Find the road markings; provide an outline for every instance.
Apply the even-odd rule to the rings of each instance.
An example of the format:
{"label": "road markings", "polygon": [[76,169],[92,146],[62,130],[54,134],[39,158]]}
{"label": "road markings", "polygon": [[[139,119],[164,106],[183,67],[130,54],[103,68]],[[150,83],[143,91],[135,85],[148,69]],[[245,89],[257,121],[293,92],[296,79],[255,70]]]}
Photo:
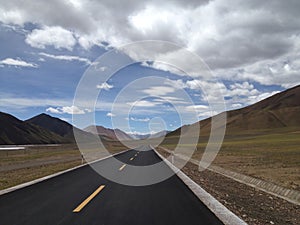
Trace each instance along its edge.
{"label": "road markings", "polygon": [[86,199],[76,208],[72,211],[75,213],[78,213],[79,212],[94,198],[105,186],[106,185],[100,185],[102,186],[98,186],[100,187]]}
{"label": "road markings", "polygon": [[131,161],[135,158],[133,156],[131,159],[130,157],[130,161]]}
{"label": "road markings", "polygon": [[137,156],[137,154],[134,155]]}
{"label": "road markings", "polygon": [[121,171],[125,168],[126,164],[122,165],[119,169],[119,171]]}

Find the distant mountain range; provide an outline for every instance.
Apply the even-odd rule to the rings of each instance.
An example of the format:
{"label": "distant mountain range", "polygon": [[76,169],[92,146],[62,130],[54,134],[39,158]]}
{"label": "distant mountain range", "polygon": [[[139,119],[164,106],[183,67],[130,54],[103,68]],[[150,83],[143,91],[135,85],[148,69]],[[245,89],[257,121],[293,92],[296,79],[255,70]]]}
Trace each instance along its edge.
{"label": "distant mountain range", "polygon": [[[260,132],[280,129],[285,128],[299,130],[300,128],[300,85],[276,94],[252,105],[240,109],[228,111],[227,113],[226,130],[226,135],[230,135],[254,132]],[[211,128],[211,122],[212,118],[208,118],[191,125],[186,125],[171,132],[166,136],[178,136],[182,132],[186,132],[187,129],[193,129],[197,123],[200,123],[201,135],[209,135]]]}
{"label": "distant mountain range", "polygon": [[[95,136],[99,136],[105,139],[114,140],[120,139],[124,140],[154,138],[164,136],[167,132],[167,136],[178,136],[183,132],[194,127],[197,123],[190,125],[186,125],[171,132],[164,131],[151,135],[130,135],[118,129],[111,129],[100,126],[90,126],[82,130],[74,127],[65,121],[48,115],[43,113],[25,121],[20,120],[13,116],[6,113],[0,112],[0,144],[39,144],[62,143],[68,143],[75,142],[73,131],[73,127],[77,134],[84,138],[85,141],[94,140]],[[247,107],[227,112],[226,131],[226,135],[232,135],[250,132],[258,132],[286,128],[295,130],[300,129],[300,86],[295,87],[274,95],[268,98]],[[211,117],[204,120],[199,121],[201,129],[201,135],[209,135],[211,128]]]}
{"label": "distant mountain range", "polygon": [[113,140],[131,140],[132,138],[131,136],[119,129],[114,129],[106,128],[102,126],[96,126],[92,125],[85,128],[84,131],[88,132],[102,136],[108,137],[109,138]]}
{"label": "distant mountain range", "polygon": [[132,137],[136,139],[144,139],[153,138],[157,138],[165,136],[166,134],[170,132],[171,131],[162,130],[164,131],[156,132],[158,133],[148,134],[131,134]]}
{"label": "distant mountain range", "polygon": [[163,136],[169,132],[170,131],[162,131],[152,134],[128,134],[125,132],[119,129],[114,129],[106,128],[102,126],[96,126],[92,125],[85,128],[84,131],[103,136],[108,137],[113,140],[127,140],[138,139],[157,138]]}
{"label": "distant mountain range", "polygon": [[140,138],[142,137],[137,136],[133,136],[126,133],[119,129],[114,129],[106,128],[102,126],[90,126],[82,130],[72,126],[71,124],[58,118],[43,113],[24,121],[20,120],[13,116],[6,113],[0,112],[0,144],[41,144],[64,143],[75,143],[74,130],[78,136],[80,135],[81,140],[90,141],[95,141],[95,137],[99,136],[100,137],[106,140],[130,140]]}

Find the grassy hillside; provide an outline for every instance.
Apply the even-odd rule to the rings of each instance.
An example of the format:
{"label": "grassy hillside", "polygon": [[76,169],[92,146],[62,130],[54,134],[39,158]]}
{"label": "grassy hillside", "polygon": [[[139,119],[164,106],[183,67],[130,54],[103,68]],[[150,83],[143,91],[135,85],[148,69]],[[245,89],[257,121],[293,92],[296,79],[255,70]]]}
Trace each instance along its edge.
{"label": "grassy hillside", "polygon": [[[219,153],[213,163],[219,166],[282,185],[289,188],[300,190],[300,115],[300,85],[277,94],[255,104],[244,108],[227,112],[226,134]],[[200,122],[201,131],[197,145],[197,148],[192,157],[200,160],[207,144],[211,129],[211,117]],[[194,128],[195,125],[186,126],[169,133],[161,145],[169,149],[174,149],[177,145],[179,136]],[[193,144],[188,142],[182,144],[187,146]]]}

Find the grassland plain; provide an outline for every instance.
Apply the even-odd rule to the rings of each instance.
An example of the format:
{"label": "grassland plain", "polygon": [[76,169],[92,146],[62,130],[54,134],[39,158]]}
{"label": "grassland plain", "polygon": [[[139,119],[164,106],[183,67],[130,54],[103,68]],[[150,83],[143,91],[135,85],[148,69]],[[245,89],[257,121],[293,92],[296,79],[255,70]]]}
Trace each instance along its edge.
{"label": "grassland plain", "polygon": [[[249,133],[235,134],[227,135],[217,156],[213,163],[215,165],[240,173],[265,180],[294,190],[300,190],[300,132],[296,129],[288,129],[290,130],[280,129],[275,132],[270,133],[268,130],[252,131]],[[207,144],[208,136],[200,136],[197,148],[192,157],[195,159],[201,159],[203,153]],[[161,146],[171,150],[176,147],[178,138],[173,136],[165,139]],[[182,146],[189,145],[191,144],[186,143]]]}
{"label": "grassland plain", "polygon": [[[81,153],[75,144],[65,144],[61,145],[29,145],[23,150],[0,150],[0,190],[4,189],[23,183],[42,177],[77,166],[83,163],[81,156]],[[127,148],[120,143],[115,141],[105,143],[106,148],[113,154],[125,149]],[[91,144],[90,150],[87,154],[100,150]],[[91,158],[87,155],[88,160],[92,160],[97,158]],[[104,151],[103,156],[107,153]],[[98,153],[96,157],[100,157]]]}

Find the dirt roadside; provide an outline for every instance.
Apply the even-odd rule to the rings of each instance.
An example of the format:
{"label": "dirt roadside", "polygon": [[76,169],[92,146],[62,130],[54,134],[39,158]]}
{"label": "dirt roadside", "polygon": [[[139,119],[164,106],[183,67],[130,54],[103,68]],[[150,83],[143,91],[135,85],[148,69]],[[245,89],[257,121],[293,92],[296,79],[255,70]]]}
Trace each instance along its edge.
{"label": "dirt roadside", "polygon": [[[264,225],[268,224],[291,225],[296,225],[300,224],[300,206],[294,204],[287,201],[244,184],[238,182],[232,179],[208,170],[202,171],[198,171],[198,166],[190,162],[188,162],[181,170],[195,182],[198,184],[209,193],[230,210],[250,225]],[[159,150],[159,153],[166,157],[170,155],[163,150]]]}

